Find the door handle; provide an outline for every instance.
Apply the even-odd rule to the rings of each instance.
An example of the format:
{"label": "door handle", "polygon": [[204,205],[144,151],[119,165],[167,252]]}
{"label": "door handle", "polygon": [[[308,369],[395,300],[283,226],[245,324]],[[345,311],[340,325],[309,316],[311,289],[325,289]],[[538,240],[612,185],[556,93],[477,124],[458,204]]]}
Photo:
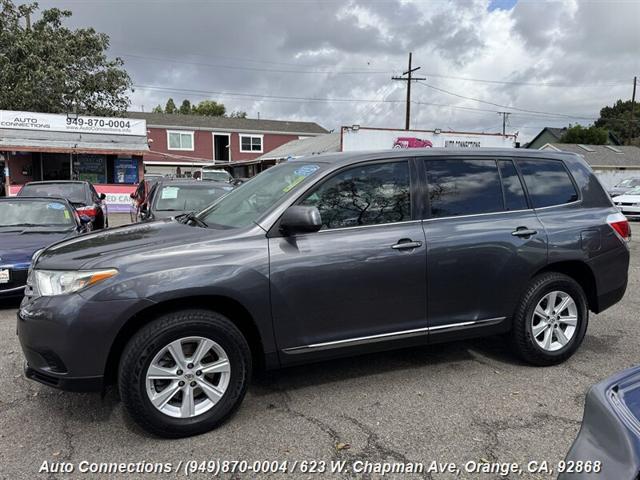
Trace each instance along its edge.
{"label": "door handle", "polygon": [[397,244],[392,245],[391,248],[397,250],[410,249],[414,249],[419,247],[422,246],[422,242],[418,241],[413,241],[410,239],[401,239],[403,240],[399,240]]}
{"label": "door handle", "polygon": [[529,237],[538,233],[537,230],[531,229],[529,229],[525,227],[519,227],[514,231],[512,233],[513,236],[522,237]]}

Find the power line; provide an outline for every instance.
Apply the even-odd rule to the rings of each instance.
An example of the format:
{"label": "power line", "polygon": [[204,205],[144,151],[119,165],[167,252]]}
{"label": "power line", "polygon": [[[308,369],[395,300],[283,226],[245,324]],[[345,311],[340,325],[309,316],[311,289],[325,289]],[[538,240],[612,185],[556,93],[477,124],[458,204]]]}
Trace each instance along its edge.
{"label": "power line", "polygon": [[[391,104],[404,103],[406,100],[396,100],[385,98],[354,98],[308,97],[273,95],[269,95],[241,92],[232,92],[194,89],[174,88],[150,85],[134,84],[133,86],[138,89],[182,94],[190,96],[197,96],[207,98],[217,96],[275,103],[306,103],[310,102],[323,103],[354,103]],[[487,113],[496,114],[498,110],[456,105],[412,100],[410,104],[460,110],[476,113]],[[558,114],[538,113],[510,112],[513,116],[564,120],[586,118],[579,116],[575,117],[567,114]],[[611,118],[607,121],[629,121],[624,119]]]}
{"label": "power line", "polygon": [[610,83],[579,84],[573,83],[536,82],[516,81],[485,79],[455,76],[430,73],[425,74],[430,77],[457,80],[481,83],[505,85],[524,86],[556,87],[563,88],[588,87],[622,86],[627,84],[627,82],[618,81]]}
{"label": "power line", "polygon": [[391,71],[361,70],[345,70],[341,71],[319,70],[304,70],[282,69],[271,69],[255,67],[223,64],[215,64],[200,62],[172,60],[167,58],[146,56],[131,54],[123,54],[119,56],[126,57],[139,58],[139,59],[165,62],[169,61],[173,63],[224,69],[263,72],[302,74],[327,74],[338,75],[379,74],[385,74],[394,73]]}
{"label": "power line", "polygon": [[594,120],[598,117],[593,117],[577,115],[572,115],[550,112],[538,111],[500,104],[475,98],[466,96],[456,93],[422,82],[417,83],[440,92],[460,98],[475,101],[481,103],[492,105],[497,107],[510,109],[528,113],[550,116],[561,117],[572,119],[583,119]]}
{"label": "power line", "polygon": [[[174,58],[153,56],[129,53],[117,54],[117,56],[146,60],[207,67],[225,69],[265,72],[277,73],[310,74],[350,75],[393,74],[394,70],[371,70],[367,69],[355,70],[335,70],[313,69],[308,70],[298,69],[274,69],[193,61],[182,60]],[[592,87],[598,88],[627,85],[627,82],[618,81],[612,82],[588,84],[543,82],[533,82],[487,79],[447,75],[436,73],[426,73],[426,77],[490,84],[521,86],[572,88],[581,87],[587,88]],[[302,65],[294,63],[262,61],[237,57],[221,56],[216,55],[215,58],[240,61],[252,63],[259,63],[297,67],[309,67],[309,65]]]}

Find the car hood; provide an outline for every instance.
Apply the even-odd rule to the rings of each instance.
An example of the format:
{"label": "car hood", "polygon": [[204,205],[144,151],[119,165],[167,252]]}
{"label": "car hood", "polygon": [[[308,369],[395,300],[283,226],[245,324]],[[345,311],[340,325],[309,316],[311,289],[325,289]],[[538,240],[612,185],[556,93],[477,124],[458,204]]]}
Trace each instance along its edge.
{"label": "car hood", "polygon": [[634,203],[640,203],[640,195],[620,195],[612,198],[613,202]]}
{"label": "car hood", "polygon": [[30,264],[33,254],[38,250],[77,234],[74,229],[65,229],[40,227],[0,227],[0,266],[11,266],[15,268],[27,268]]}
{"label": "car hood", "polygon": [[127,263],[131,257],[151,252],[158,255],[176,248],[185,249],[185,245],[199,242],[223,239],[237,235],[237,231],[195,227],[187,225],[171,220],[142,223],[103,230],[85,235],[56,244],[42,252],[37,259],[37,268],[44,269],[74,270],[101,267],[117,267]]}
{"label": "car hood", "polygon": [[632,189],[628,187],[613,187],[609,189],[610,196],[621,195],[630,190]]}
{"label": "car hood", "polygon": [[162,220],[167,219],[181,215],[185,213],[188,213],[188,211],[160,211],[157,210],[153,211],[154,220]]}

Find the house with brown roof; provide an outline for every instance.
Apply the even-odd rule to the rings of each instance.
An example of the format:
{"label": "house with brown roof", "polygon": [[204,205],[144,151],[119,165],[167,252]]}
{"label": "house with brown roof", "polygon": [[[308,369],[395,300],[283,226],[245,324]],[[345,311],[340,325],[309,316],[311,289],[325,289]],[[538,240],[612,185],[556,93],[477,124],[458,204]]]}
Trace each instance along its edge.
{"label": "house with brown roof", "polygon": [[149,152],[144,155],[144,166],[147,173],[178,174],[189,176],[201,167],[219,165],[231,171],[236,177],[250,177],[261,171],[266,165],[258,158],[274,149],[291,141],[328,133],[325,129],[316,123],[312,122],[241,118],[138,112],[131,112],[126,115],[130,118],[146,120],[149,145]]}

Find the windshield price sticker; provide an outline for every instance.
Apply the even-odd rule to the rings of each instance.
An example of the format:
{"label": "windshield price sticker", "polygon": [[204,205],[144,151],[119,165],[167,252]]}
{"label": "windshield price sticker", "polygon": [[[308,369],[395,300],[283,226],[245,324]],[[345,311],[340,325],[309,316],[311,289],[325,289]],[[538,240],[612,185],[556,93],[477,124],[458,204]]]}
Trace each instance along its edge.
{"label": "windshield price sticker", "polygon": [[319,169],[319,165],[305,165],[300,167],[294,171],[294,174],[298,176],[306,177],[314,173]]}
{"label": "windshield price sticker", "polygon": [[598,474],[602,471],[602,461],[562,461],[555,463],[544,460],[531,460],[523,463],[513,462],[491,462],[485,459],[462,462],[430,461],[419,462],[405,461],[334,460],[327,461],[320,460],[216,460],[193,460],[174,462],[157,462],[149,461],[127,462],[91,462],[87,461],[71,462],[56,462],[44,460],[38,469],[38,473],[73,473],[112,474],[121,473],[168,474],[186,477],[202,474],[213,476],[224,476],[241,474],[264,475],[280,474],[303,475],[361,475],[396,478],[407,476],[412,478],[416,475],[448,474],[467,477],[470,473],[475,478],[512,478],[534,474],[541,478],[545,477],[554,478],[561,473],[575,473]]}
{"label": "windshield price sticker", "polygon": [[60,210],[64,210],[65,208],[65,206],[64,205],[59,203],[52,202],[47,204],[47,208],[49,209]]}
{"label": "windshield price sticker", "polygon": [[177,199],[178,195],[179,189],[178,187],[165,187],[162,191],[161,197],[163,200],[168,199]]}

